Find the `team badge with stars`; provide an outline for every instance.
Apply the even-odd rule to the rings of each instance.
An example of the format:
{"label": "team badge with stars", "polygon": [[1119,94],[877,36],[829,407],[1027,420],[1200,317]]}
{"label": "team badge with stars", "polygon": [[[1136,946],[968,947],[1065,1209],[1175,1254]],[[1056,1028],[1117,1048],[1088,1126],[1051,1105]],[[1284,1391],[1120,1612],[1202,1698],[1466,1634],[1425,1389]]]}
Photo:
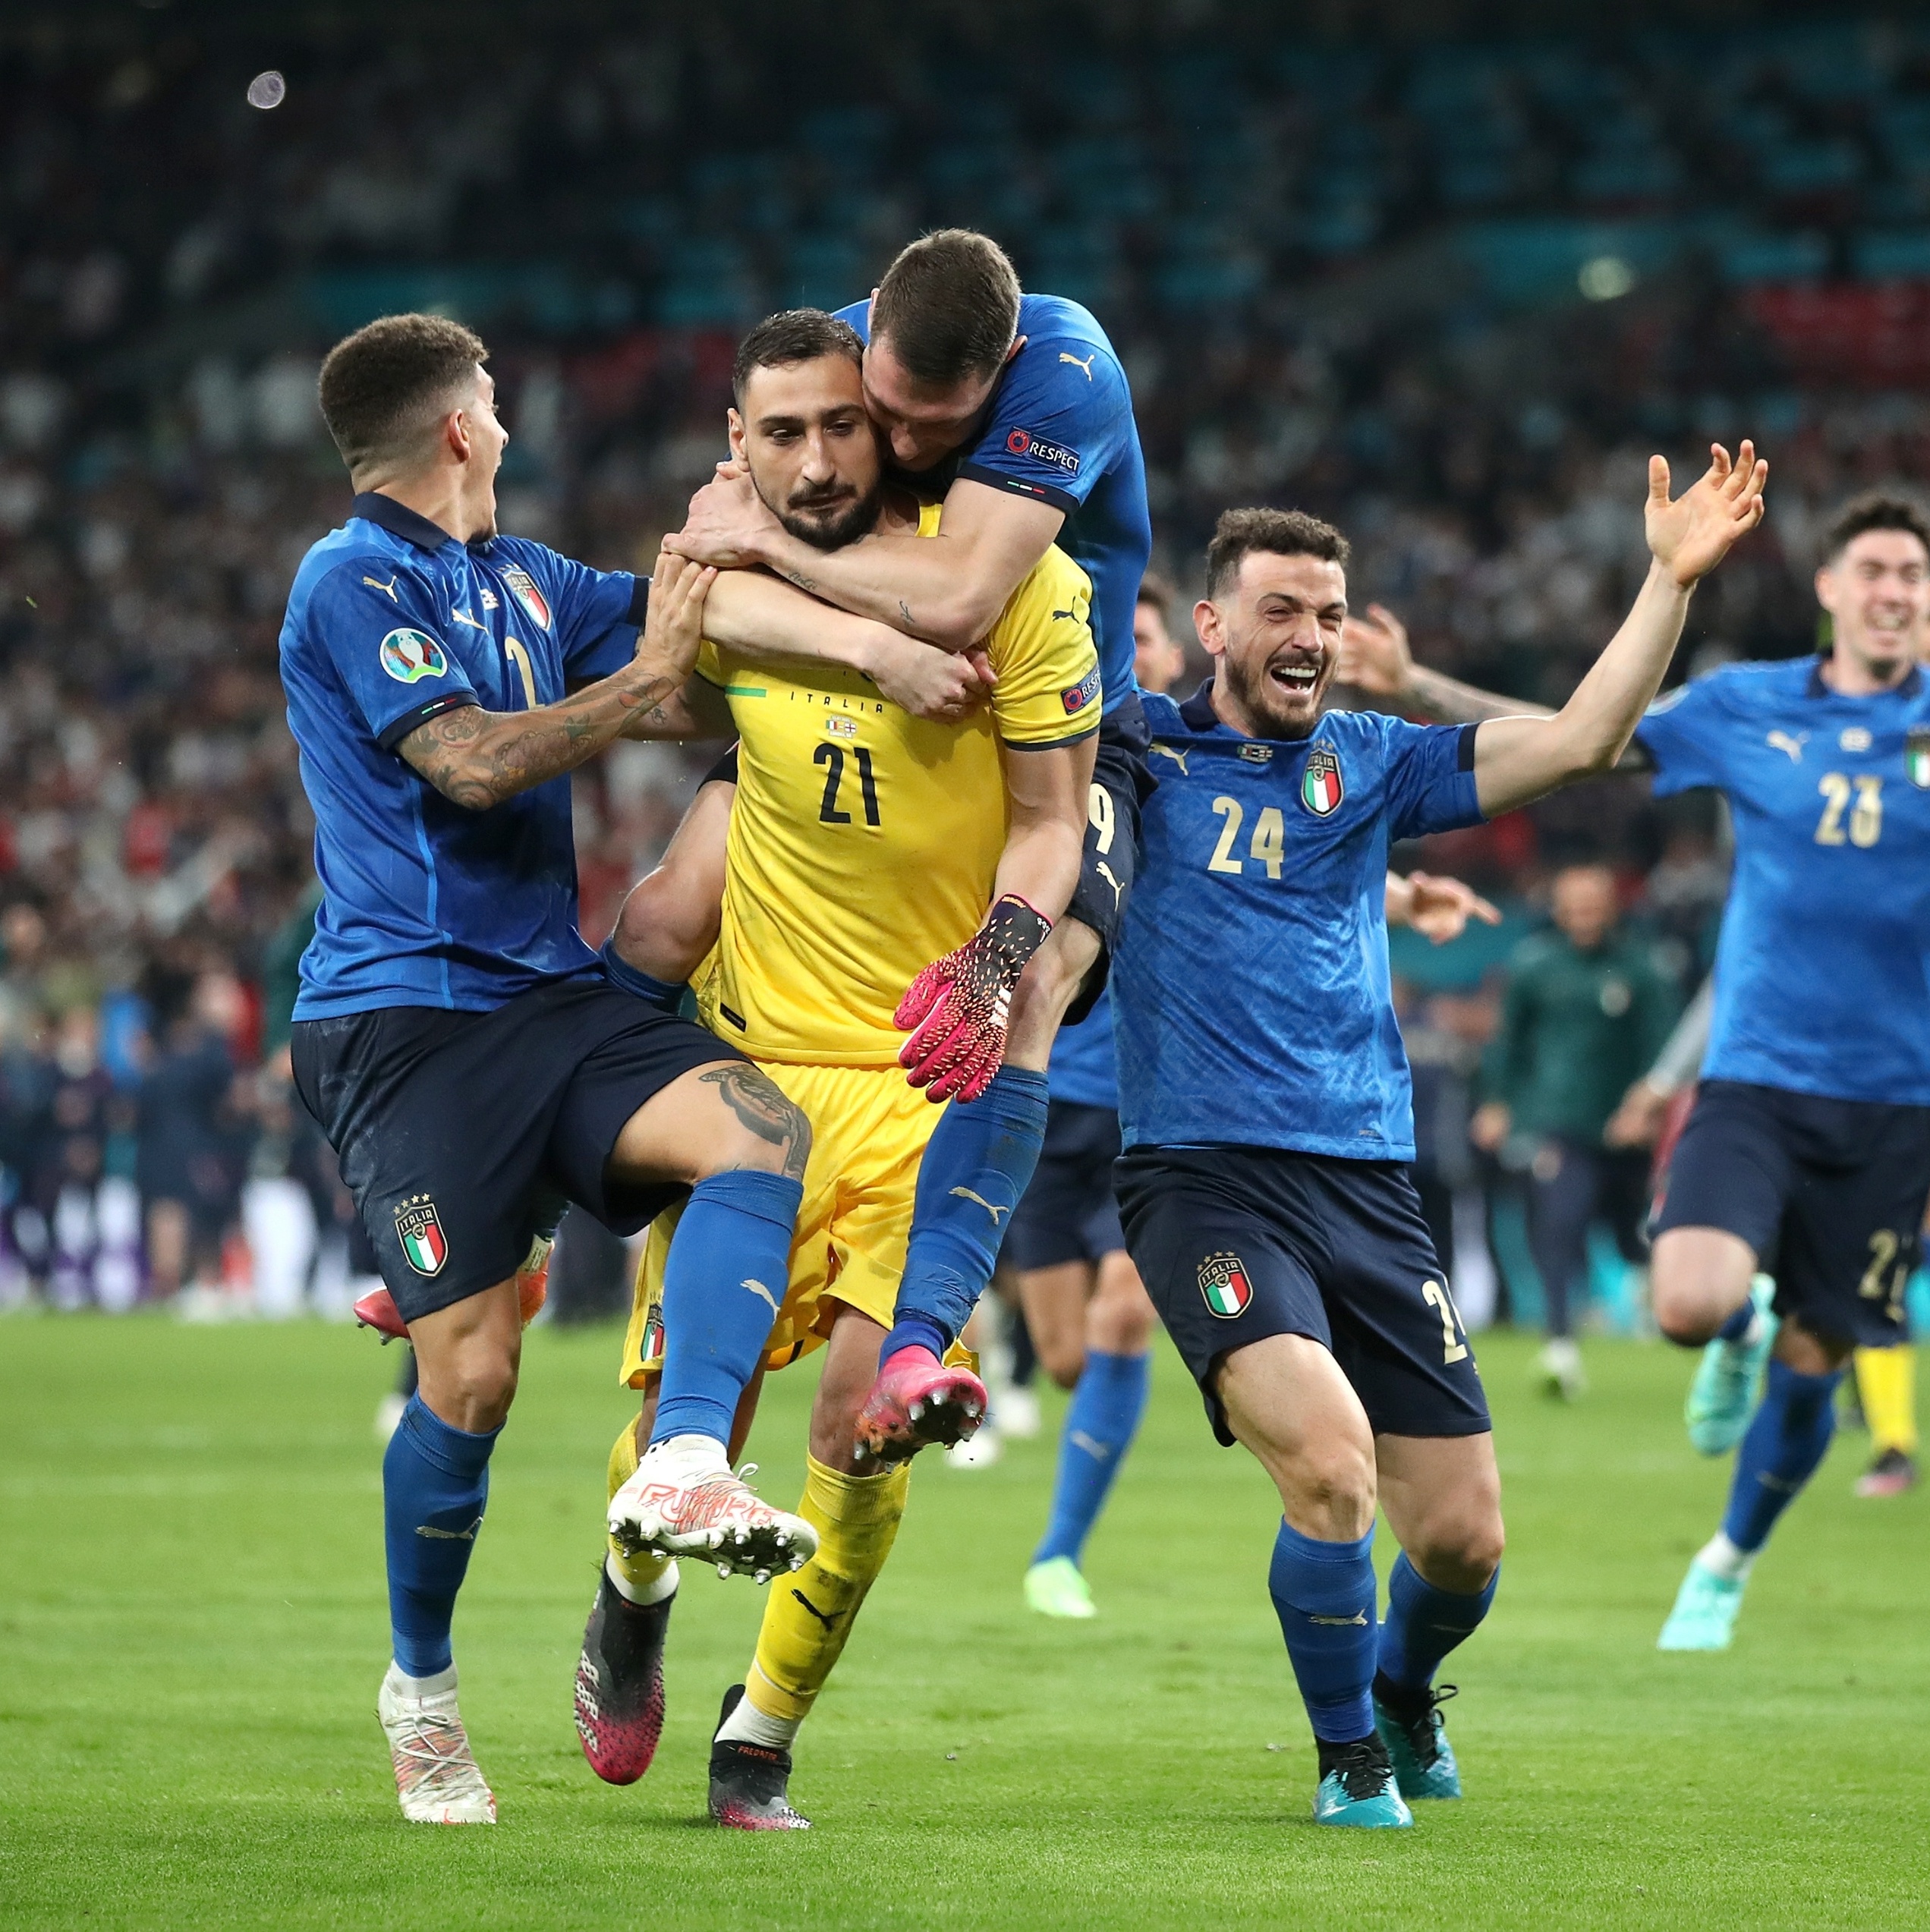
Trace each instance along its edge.
{"label": "team badge with stars", "polygon": [[512,567],[502,572],[505,583],[537,624],[546,631],[551,627],[551,610],[541,590],[529,573],[518,567]]}
{"label": "team badge with stars", "polygon": [[432,1198],[426,1194],[409,1197],[398,1206],[394,1214],[397,1235],[405,1259],[415,1273],[429,1278],[439,1273],[447,1260],[448,1244]]}
{"label": "team badge with stars", "polygon": [[1930,789],[1930,727],[1911,727],[1906,737],[1906,770],[1912,783],[1919,788]]}
{"label": "team badge with stars", "polygon": [[1337,810],[1345,797],[1344,782],[1337,757],[1330,747],[1323,744],[1314,746],[1308,756],[1301,785],[1301,797],[1304,807],[1314,816],[1325,817]]}
{"label": "team badge with stars", "polygon": [[1244,1312],[1252,1298],[1252,1287],[1242,1260],[1234,1251],[1220,1251],[1207,1256],[1198,1266],[1198,1276],[1200,1289],[1210,1312],[1218,1318],[1233,1319]]}

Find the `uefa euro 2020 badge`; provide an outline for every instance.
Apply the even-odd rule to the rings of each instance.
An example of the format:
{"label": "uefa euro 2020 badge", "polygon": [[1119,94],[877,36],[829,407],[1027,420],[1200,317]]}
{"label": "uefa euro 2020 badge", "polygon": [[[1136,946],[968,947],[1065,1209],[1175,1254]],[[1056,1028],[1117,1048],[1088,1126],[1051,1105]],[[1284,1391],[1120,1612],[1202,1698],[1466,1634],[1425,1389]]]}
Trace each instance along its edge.
{"label": "uefa euro 2020 badge", "polygon": [[390,631],[379,646],[379,660],[384,672],[393,679],[407,684],[446,675],[449,666],[441,645],[433,638],[418,630],[405,627]]}
{"label": "uefa euro 2020 badge", "polygon": [[1251,1301],[1253,1290],[1242,1260],[1233,1251],[1220,1251],[1207,1256],[1198,1266],[1198,1277],[1201,1294],[1211,1313],[1219,1318],[1232,1319],[1242,1314]]}
{"label": "uefa euro 2020 badge", "polygon": [[432,1198],[426,1194],[407,1197],[395,1210],[396,1232],[405,1259],[414,1271],[427,1278],[437,1274],[446,1261],[449,1246]]}

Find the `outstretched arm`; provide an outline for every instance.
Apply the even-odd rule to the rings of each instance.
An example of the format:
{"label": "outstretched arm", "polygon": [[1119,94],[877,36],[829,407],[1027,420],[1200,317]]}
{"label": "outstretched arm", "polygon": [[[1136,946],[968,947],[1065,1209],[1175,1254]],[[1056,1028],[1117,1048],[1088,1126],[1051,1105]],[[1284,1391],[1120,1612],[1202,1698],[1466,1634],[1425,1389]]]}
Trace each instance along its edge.
{"label": "outstretched arm", "polygon": [[637,651],[630,665],[556,703],[520,712],[494,713],[473,703],[440,713],[408,734],[396,749],[417,773],[455,804],[482,811],[581,765],[677,694],[691,672],[702,631],[705,596],[716,573],[676,557],[660,556]]}
{"label": "outstretched arm", "polygon": [[966,651],[986,636],[1014,591],[1055,539],[1065,518],[1061,510],[964,478],[953,483],[946,496],[942,527],[934,537],[875,533],[836,551],[823,552],[790,535],[759,498],[741,466],[729,463],[693,498],[685,527],[666,540],[669,547],[688,557],[728,569],[760,565],[808,594],[949,651]]}
{"label": "outstretched arm", "polygon": [[1668,465],[1660,455],[1651,458],[1645,524],[1654,562],[1630,614],[1566,704],[1551,718],[1496,718],[1481,724],[1475,741],[1474,769],[1480,809],[1491,818],[1570,783],[1612,769],[1660,684],[1680,634],[1692,588],[1762,518],[1768,464],[1756,459],[1752,443],[1745,440],[1734,464],[1721,445],[1712,445],[1710,469],[1680,499],[1670,500]]}
{"label": "outstretched arm", "polygon": [[1337,680],[1436,722],[1455,724],[1475,723],[1501,716],[1548,717],[1554,715],[1547,707],[1481,691],[1413,659],[1406,628],[1390,609],[1373,603],[1363,616],[1349,616],[1344,627]]}

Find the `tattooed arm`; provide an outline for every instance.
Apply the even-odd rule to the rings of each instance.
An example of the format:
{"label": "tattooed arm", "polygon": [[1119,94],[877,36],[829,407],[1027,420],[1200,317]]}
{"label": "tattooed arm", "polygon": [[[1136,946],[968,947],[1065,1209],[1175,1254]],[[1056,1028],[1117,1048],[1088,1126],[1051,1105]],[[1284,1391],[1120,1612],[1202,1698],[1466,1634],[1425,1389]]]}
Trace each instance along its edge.
{"label": "tattooed arm", "polygon": [[584,763],[652,710],[675,700],[689,676],[701,636],[704,597],[715,574],[675,557],[660,557],[637,652],[629,666],[556,703],[524,712],[494,713],[474,704],[442,713],[415,728],[396,747],[411,766],[451,801],[468,810],[483,811]]}

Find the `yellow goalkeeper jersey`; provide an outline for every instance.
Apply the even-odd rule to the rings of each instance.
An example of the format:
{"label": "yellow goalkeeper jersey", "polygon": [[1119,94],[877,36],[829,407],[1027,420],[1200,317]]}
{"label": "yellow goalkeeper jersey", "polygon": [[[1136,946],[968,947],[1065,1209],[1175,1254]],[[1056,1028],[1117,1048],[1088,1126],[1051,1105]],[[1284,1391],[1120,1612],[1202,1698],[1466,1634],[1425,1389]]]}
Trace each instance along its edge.
{"label": "yellow goalkeeper jersey", "polygon": [[[998,681],[989,705],[959,725],[912,718],[859,674],[817,663],[782,667],[704,643],[697,673],[724,691],[741,741],[719,942],[696,982],[700,1012],[712,1029],[759,1059],[836,1066],[889,1065],[905,1037],[892,1023],[897,1002],[921,969],[970,938],[987,910],[1009,823],[1001,761],[1003,745],[1041,749],[1077,741],[1097,730],[1103,694],[1088,615],[1091,585],[1085,571],[1053,546],[1012,593],[985,643]],[[918,535],[937,533],[941,505],[921,508]]]}

